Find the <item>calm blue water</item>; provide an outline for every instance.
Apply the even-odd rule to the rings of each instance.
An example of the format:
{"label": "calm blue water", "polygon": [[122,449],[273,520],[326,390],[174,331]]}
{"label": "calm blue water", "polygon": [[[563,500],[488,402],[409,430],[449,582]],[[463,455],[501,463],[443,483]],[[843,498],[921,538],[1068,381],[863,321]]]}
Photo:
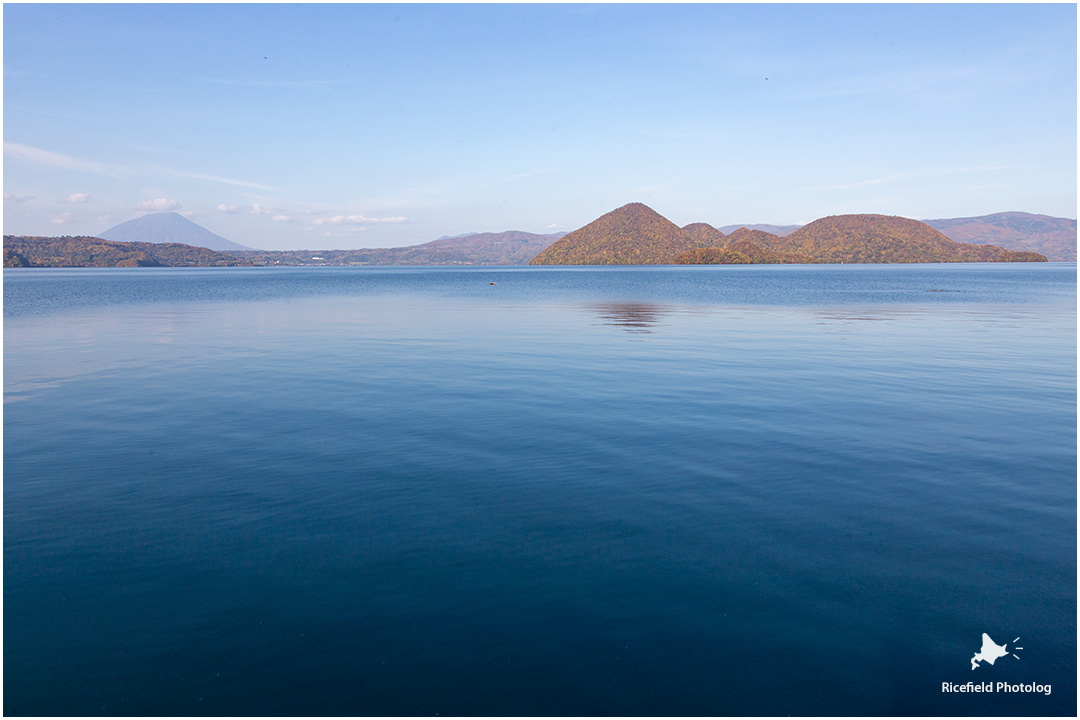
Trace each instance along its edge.
{"label": "calm blue water", "polygon": [[[1076,715],[1076,265],[993,265],[410,269],[4,270],[4,715],[834,715]],[[1052,693],[942,693],[942,682],[1050,684]],[[983,632],[1015,653],[972,670]]]}

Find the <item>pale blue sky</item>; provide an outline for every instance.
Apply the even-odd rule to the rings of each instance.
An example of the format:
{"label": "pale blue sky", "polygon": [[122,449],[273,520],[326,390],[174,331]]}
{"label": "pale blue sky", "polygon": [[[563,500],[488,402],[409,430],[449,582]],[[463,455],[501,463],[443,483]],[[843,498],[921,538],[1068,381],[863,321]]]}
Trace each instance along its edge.
{"label": "pale blue sky", "polygon": [[1074,4],[1031,5],[86,5],[4,4],[4,233],[40,235],[93,234],[154,209],[173,209],[230,240],[265,249],[319,249],[408,245],[472,231],[570,231],[627,202],[643,201],[676,223],[802,223],[831,214],[870,212],[921,218],[970,216],[1012,210],[1076,218],[1077,17]]}

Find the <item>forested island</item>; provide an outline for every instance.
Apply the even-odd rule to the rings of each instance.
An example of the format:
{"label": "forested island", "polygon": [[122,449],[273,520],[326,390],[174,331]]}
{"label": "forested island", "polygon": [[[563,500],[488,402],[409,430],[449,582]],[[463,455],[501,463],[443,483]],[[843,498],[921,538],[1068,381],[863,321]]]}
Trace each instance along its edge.
{"label": "forested island", "polygon": [[557,241],[529,262],[533,265],[760,264],[855,263],[1026,262],[1047,262],[1047,257],[1037,253],[1010,251],[996,246],[956,243],[927,224],[906,218],[868,214],[832,216],[817,220],[784,236],[741,228],[727,235],[705,223],[695,223],[681,228],[642,203],[631,203],[606,214]]}

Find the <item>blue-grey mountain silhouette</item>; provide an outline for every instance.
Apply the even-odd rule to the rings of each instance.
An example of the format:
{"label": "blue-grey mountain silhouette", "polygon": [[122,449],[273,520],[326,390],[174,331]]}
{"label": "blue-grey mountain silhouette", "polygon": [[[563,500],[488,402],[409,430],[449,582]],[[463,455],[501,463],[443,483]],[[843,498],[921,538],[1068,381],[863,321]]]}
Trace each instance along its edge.
{"label": "blue-grey mountain silhouette", "polygon": [[799,229],[802,225],[778,225],[758,223],[759,224],[734,224],[722,226],[717,229],[726,234],[730,234],[739,228],[744,227],[750,230],[761,230],[777,236],[786,236]]}
{"label": "blue-grey mountain silhouette", "polygon": [[1077,220],[1023,212],[1003,212],[983,216],[924,220],[925,223],[938,230],[954,241],[977,244],[993,244],[1011,249],[1037,252],[1045,255],[1050,261],[1075,262],[1077,258]]}
{"label": "blue-grey mountain silhouette", "polygon": [[161,212],[150,214],[121,223],[98,234],[100,238],[116,242],[177,243],[219,251],[237,251],[254,249],[233,242],[212,232],[174,212]]}

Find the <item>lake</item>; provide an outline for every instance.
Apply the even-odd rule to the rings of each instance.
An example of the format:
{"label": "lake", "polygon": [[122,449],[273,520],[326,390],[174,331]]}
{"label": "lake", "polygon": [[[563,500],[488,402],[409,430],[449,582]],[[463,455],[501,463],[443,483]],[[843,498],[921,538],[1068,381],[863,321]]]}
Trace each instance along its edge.
{"label": "lake", "polygon": [[[4,270],[4,715],[1075,715],[1077,691],[1076,265],[1032,264],[797,266]],[[985,633],[1005,649],[995,662],[972,662]],[[946,692],[968,682],[990,685],[991,692]]]}

